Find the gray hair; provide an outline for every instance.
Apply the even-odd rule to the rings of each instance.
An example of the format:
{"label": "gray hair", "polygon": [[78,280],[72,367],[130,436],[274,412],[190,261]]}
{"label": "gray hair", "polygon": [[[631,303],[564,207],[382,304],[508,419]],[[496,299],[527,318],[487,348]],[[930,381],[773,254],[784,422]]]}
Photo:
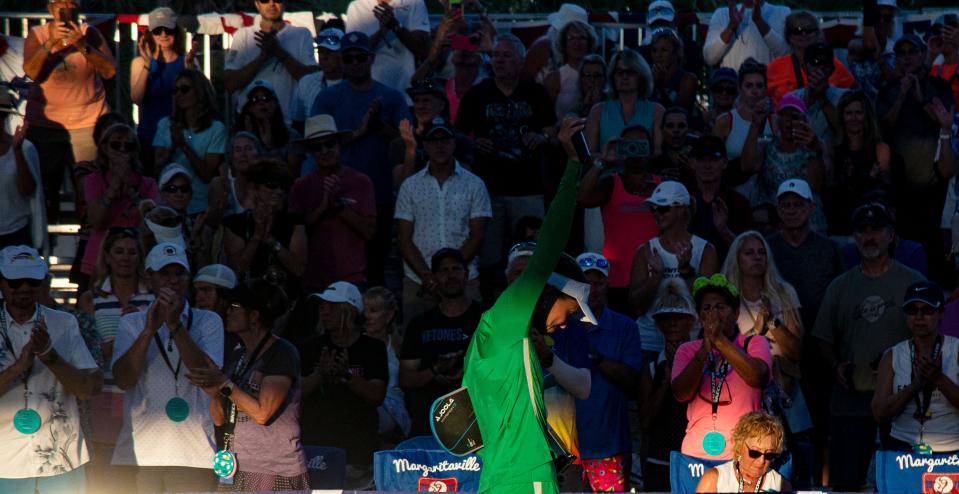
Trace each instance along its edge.
{"label": "gray hair", "polygon": [[522,41],[516,36],[510,33],[503,33],[497,35],[494,39],[493,45],[495,45],[505,41],[513,45],[516,52],[519,58],[525,59],[527,50]]}
{"label": "gray hair", "polygon": [[611,100],[616,100],[619,96],[618,91],[615,86],[615,74],[619,62],[622,61],[628,69],[637,72],[641,80],[639,85],[638,92],[640,99],[644,99],[649,98],[653,91],[654,87],[653,77],[649,65],[641,55],[636,51],[632,49],[625,49],[614,54],[609,63],[607,76],[608,92]]}

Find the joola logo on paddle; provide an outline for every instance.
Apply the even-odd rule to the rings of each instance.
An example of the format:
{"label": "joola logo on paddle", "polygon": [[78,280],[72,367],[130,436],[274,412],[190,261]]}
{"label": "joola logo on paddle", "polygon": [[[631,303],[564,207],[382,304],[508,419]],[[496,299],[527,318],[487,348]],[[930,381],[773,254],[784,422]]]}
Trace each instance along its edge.
{"label": "joola logo on paddle", "polygon": [[442,422],[455,405],[455,400],[451,397],[447,402],[439,411],[435,419],[436,422]]}

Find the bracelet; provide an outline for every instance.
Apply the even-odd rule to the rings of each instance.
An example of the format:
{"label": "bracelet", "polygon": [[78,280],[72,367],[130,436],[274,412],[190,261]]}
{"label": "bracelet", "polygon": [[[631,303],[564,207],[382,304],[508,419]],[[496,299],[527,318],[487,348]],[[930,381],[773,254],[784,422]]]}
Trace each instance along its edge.
{"label": "bracelet", "polygon": [[946,130],[940,130],[939,137],[940,140],[950,140],[952,137],[951,132]]}
{"label": "bracelet", "polygon": [[[55,364],[59,359],[59,355],[54,351],[52,351],[48,360],[44,360],[43,356],[38,356],[43,363],[49,367],[51,365]],[[48,352],[50,351],[49,349]]]}
{"label": "bracelet", "polygon": [[37,352],[36,355],[38,357],[42,357],[50,353],[53,348],[52,342],[48,342],[48,344],[44,350],[40,352]]}

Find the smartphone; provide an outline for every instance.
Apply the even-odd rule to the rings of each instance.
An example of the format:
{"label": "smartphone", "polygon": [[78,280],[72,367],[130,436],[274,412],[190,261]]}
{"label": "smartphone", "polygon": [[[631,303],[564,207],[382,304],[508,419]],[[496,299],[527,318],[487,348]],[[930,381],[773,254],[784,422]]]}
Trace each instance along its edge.
{"label": "smartphone", "polygon": [[478,51],[478,39],[472,36],[462,35],[457,34],[450,37],[451,43],[451,49],[456,50],[461,50],[473,52]]}
{"label": "smartphone", "polygon": [[586,139],[584,131],[581,130],[572,136],[572,141],[578,157],[579,162],[583,164],[588,164],[588,161],[591,154]]}
{"label": "smartphone", "polygon": [[58,13],[58,18],[59,22],[66,23],[71,23],[69,22],[78,23],[78,10],[74,8],[61,8]]}

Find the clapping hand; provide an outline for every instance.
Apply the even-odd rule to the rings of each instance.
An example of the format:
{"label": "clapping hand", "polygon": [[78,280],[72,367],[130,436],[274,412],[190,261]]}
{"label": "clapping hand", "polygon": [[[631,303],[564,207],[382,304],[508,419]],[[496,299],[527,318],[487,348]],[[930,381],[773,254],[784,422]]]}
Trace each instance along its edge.
{"label": "clapping hand", "polygon": [[380,24],[380,31],[385,32],[391,30],[397,23],[393,9],[388,2],[380,2],[373,10],[374,15]]}
{"label": "clapping hand", "polygon": [[257,31],[254,35],[255,41],[262,52],[273,57],[282,58],[284,51],[277,40],[277,35],[275,31]]}

